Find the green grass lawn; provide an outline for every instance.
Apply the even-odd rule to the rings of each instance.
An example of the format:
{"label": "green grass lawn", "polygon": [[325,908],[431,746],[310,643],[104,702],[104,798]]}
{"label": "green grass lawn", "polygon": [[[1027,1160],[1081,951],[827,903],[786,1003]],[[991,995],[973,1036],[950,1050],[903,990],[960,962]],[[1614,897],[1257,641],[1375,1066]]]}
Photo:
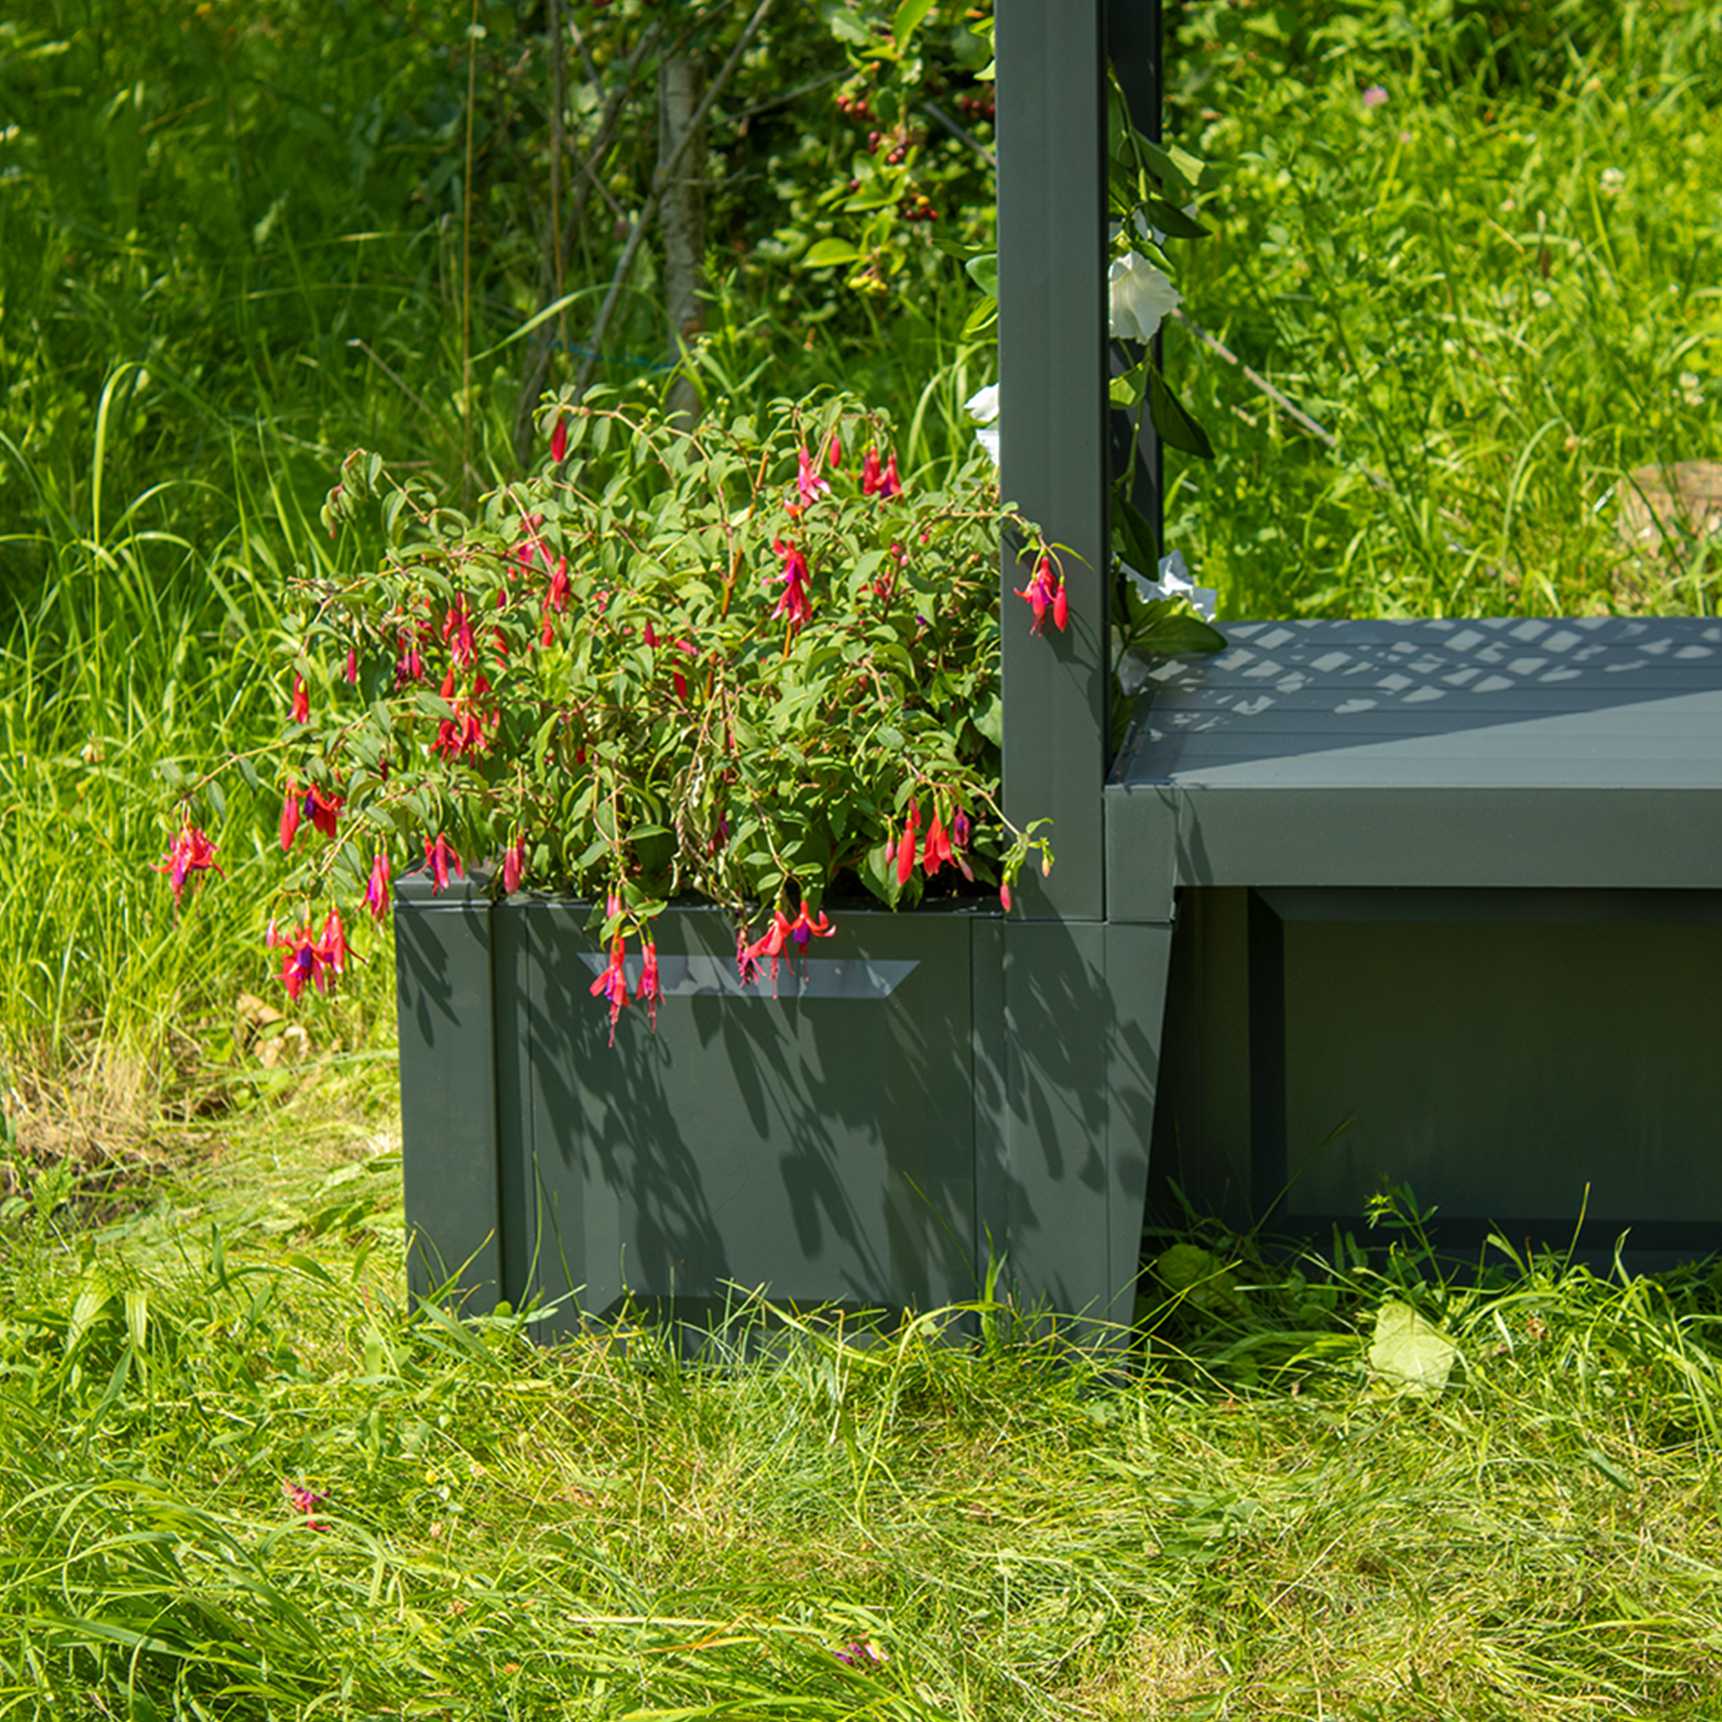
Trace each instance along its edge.
{"label": "green grass lawn", "polygon": [[[956,1343],[939,1315],[861,1343],[829,1326],[752,1321],[777,1343],[701,1368],[644,1323],[541,1350],[519,1316],[460,1322],[403,1304],[398,1170],[384,1062],[351,1058],[275,1075],[225,1118],[186,1125],[173,1158],[196,1169],[150,1180],[124,1211],[82,1212],[45,1183],[7,1205],[0,1289],[0,1715],[90,1717],[741,1717],[950,1718],[1709,1716],[1722,1713],[1722,1544],[1716,1284],[1701,1275],[1619,1282],[1533,1263],[1472,1290],[1418,1272],[1414,1247],[1375,1273],[1189,1252],[1146,1281],[1147,1348],[1126,1360],[985,1316],[980,1339]],[[1457,1350],[1443,1391],[1417,1394],[1371,1372],[1374,1323],[1384,1304],[1410,1302]],[[322,1495],[311,1529],[285,1487]]]}

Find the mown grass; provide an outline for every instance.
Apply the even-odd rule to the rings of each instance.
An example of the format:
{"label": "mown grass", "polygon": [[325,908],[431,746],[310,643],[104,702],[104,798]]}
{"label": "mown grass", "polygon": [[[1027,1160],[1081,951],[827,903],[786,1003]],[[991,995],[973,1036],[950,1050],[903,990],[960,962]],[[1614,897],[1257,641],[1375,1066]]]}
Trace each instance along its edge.
{"label": "mown grass", "polygon": [[[1722,1703],[1722,1547],[1716,1287],[1707,1278],[1611,1279],[1553,1262],[1445,1282],[1409,1251],[1337,1272],[1234,1252],[1176,1297],[1150,1274],[1143,1306],[1155,1336],[1133,1359],[1036,1334],[994,1310],[966,1343],[937,1315],[863,1343],[817,1322],[703,1366],[646,1323],[541,1350],[522,1315],[459,1321],[403,1304],[398,1167],[387,1119],[386,1067],[351,1060],[269,1075],[196,1181],[168,1177],[141,1208],[92,1231],[59,1188],[10,1205],[0,1284],[0,1714],[111,1717],[442,1716],[1039,1718],[1712,1715]],[[1408,1395],[1372,1381],[1366,1357],[1375,1313],[1388,1297],[1411,1301],[1458,1344],[1459,1364],[1438,1397]],[[309,1530],[283,1484],[327,1496]],[[889,1659],[848,1667],[834,1653],[860,1641]]]}

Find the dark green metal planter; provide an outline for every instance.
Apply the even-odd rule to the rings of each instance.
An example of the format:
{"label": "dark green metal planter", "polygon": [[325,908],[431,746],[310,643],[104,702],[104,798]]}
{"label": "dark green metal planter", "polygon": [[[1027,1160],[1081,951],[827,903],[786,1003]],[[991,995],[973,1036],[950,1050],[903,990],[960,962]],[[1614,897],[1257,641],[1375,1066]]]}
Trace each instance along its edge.
{"label": "dark green metal planter", "polygon": [[753,988],[738,985],[731,923],[713,910],[671,910],[656,927],[665,994],[654,1033],[634,1009],[609,1046],[606,1008],[588,993],[600,963],[584,906],[523,897],[492,903],[481,880],[435,898],[421,878],[403,881],[396,908],[402,1089],[413,1286],[419,1293],[456,1279],[473,1307],[576,1294],[562,1321],[611,1312],[625,1297],[665,1305],[702,1320],[738,1292],[764,1287],[776,1301],[923,1310],[975,1297],[995,1260],[1020,1301],[1110,1319],[1127,1319],[1143,1211],[1157,1046],[1135,1024],[1163,987],[1168,941],[1139,930],[1015,925],[983,911],[841,914],[837,936]]}

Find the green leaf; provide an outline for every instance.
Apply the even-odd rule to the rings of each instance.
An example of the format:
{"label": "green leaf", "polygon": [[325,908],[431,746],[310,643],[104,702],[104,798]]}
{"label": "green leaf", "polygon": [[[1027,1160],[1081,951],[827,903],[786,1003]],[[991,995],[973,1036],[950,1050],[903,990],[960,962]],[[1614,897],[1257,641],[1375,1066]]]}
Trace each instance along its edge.
{"label": "green leaf", "polygon": [[984,294],[996,298],[999,278],[999,262],[997,252],[971,256],[964,265],[965,271],[973,282]]}
{"label": "green leaf", "polygon": [[1165,444],[1204,459],[1213,459],[1213,450],[1206,434],[1175,396],[1156,367],[1150,366],[1148,377],[1148,399],[1151,419]]}
{"label": "green leaf", "polygon": [[1127,496],[1117,496],[1114,503],[1114,522],[1122,539],[1126,559],[1141,573],[1150,577],[1157,565],[1160,552],[1153,527]]}
{"label": "green leaf", "polygon": [[894,17],[892,31],[899,48],[905,45],[932,8],[933,0],[901,0]]}
{"label": "green leaf", "polygon": [[1149,198],[1146,209],[1150,224],[1171,238],[1198,239],[1208,236],[1210,230],[1179,207],[1160,197]]}
{"label": "green leaf", "polygon": [[998,319],[998,303],[996,298],[989,296],[979,300],[966,319],[960,336],[965,340],[974,338],[992,326]]}
{"label": "green leaf", "polygon": [[844,240],[832,238],[818,240],[804,255],[800,261],[804,268],[827,268],[851,264],[860,260],[861,254],[854,245]]}
{"label": "green leaf", "polygon": [[1456,1344],[1408,1304],[1390,1299],[1379,1310],[1368,1360],[1372,1373],[1387,1387],[1432,1397],[1443,1391],[1459,1354]]}
{"label": "green leaf", "polygon": [[1225,637],[1216,629],[1196,615],[1187,611],[1173,611],[1156,618],[1130,635],[1129,646],[1131,650],[1151,654],[1170,656],[1204,654],[1224,649]]}

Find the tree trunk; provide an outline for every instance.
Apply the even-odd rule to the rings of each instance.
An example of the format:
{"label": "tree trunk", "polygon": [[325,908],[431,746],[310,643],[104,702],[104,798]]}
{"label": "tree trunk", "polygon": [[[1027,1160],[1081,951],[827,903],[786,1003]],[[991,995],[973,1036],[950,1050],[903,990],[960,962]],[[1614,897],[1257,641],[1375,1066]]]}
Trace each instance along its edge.
{"label": "tree trunk", "polygon": [[[688,48],[666,54],[659,71],[659,161],[681,159],[663,189],[660,213],[664,266],[664,291],[670,354],[673,363],[703,326],[704,306],[702,297],[705,238],[704,178],[707,159],[704,118],[698,113],[705,80],[697,49]],[[670,394],[670,411],[688,414],[690,422],[698,418],[701,404],[697,388],[691,377],[678,377]],[[698,130],[689,138],[689,129],[697,124]]]}

